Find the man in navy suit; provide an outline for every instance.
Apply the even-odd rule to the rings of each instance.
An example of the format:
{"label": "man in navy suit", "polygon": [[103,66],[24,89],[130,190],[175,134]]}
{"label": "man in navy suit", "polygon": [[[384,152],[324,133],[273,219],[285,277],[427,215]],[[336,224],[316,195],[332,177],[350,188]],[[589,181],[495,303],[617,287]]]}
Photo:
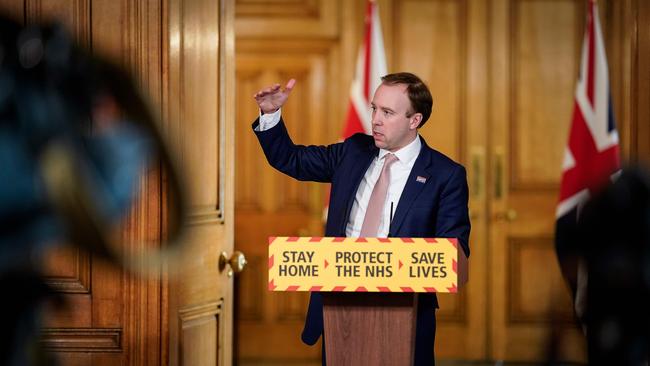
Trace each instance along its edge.
{"label": "man in navy suit", "polygon": [[[278,170],[298,180],[325,182],[332,183],[325,235],[335,237],[359,237],[370,215],[369,202],[375,202],[373,189],[383,174],[384,162],[388,162],[387,190],[380,202],[384,206],[372,211],[382,214],[377,228],[372,230],[376,237],[436,237],[457,238],[465,253],[469,257],[469,243],[468,190],[465,168],[428,146],[418,132],[428,119],[432,109],[432,98],[428,88],[417,76],[409,73],[395,73],[382,77],[382,82],[375,92],[371,105],[372,136],[356,134],[342,142],[326,146],[301,146],[293,143],[282,120],[280,110],[295,85],[295,80],[291,79],[283,90],[279,84],[261,90],[254,96],[260,109],[260,117],[252,125],[269,163]],[[419,296],[416,332],[415,365],[434,365],[435,310],[438,306],[436,294],[423,294]],[[314,345],[323,332],[322,296],[317,292],[312,292],[302,339],[306,344]]]}

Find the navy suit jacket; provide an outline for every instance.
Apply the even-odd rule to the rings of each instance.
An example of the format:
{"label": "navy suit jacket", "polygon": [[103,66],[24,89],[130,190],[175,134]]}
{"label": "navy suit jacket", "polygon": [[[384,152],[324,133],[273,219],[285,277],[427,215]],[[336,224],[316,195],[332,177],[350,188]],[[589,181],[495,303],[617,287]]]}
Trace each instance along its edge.
{"label": "navy suit jacket", "polygon": [[[379,152],[372,137],[364,134],[355,134],[343,142],[325,146],[309,146],[295,145],[289,136],[282,119],[278,125],[268,130],[255,132],[268,161],[276,169],[298,180],[332,183],[325,236],[344,237],[353,202],[360,183],[370,165]],[[468,214],[468,189],[465,169],[459,164],[428,146],[421,136],[422,146],[400,198],[390,226],[389,237],[434,237],[457,238],[468,257],[470,225]],[[312,292],[302,339],[306,344],[315,344],[323,331],[322,298],[318,292]],[[417,338],[426,333],[427,328],[433,327],[432,331],[435,335],[435,322],[434,311],[437,306],[436,294],[423,294],[419,299]],[[424,325],[420,319],[432,319],[432,325]],[[257,127],[259,120],[253,122],[253,130]],[[419,316],[428,311],[431,316]]]}

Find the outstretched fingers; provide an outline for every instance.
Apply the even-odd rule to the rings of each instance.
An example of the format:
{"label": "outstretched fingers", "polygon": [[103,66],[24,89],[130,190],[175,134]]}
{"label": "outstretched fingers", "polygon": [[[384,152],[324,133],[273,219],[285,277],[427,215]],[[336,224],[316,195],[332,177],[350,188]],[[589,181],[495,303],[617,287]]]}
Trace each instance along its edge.
{"label": "outstretched fingers", "polygon": [[287,83],[285,87],[285,91],[289,94],[295,85],[296,83],[296,80],[292,78]]}
{"label": "outstretched fingers", "polygon": [[254,94],[253,98],[257,99],[276,92],[280,89],[280,84],[275,84],[271,86],[263,89]]}

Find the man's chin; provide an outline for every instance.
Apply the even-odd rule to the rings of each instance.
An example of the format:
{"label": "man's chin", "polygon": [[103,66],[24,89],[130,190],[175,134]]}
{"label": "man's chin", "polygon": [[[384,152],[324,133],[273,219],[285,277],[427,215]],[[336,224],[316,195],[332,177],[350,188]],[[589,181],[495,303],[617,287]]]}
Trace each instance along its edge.
{"label": "man's chin", "polygon": [[374,143],[376,147],[381,149],[385,149],[386,145],[385,141],[381,140],[383,139],[378,139],[378,137],[377,136],[373,136],[374,138]]}

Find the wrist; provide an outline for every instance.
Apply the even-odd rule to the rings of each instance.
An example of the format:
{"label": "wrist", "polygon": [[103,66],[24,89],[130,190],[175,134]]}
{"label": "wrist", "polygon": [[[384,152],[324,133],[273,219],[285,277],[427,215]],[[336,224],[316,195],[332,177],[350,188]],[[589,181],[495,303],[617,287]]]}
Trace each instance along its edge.
{"label": "wrist", "polygon": [[278,108],[265,110],[265,109],[260,108],[261,113],[264,114],[272,114],[278,111],[280,109]]}

